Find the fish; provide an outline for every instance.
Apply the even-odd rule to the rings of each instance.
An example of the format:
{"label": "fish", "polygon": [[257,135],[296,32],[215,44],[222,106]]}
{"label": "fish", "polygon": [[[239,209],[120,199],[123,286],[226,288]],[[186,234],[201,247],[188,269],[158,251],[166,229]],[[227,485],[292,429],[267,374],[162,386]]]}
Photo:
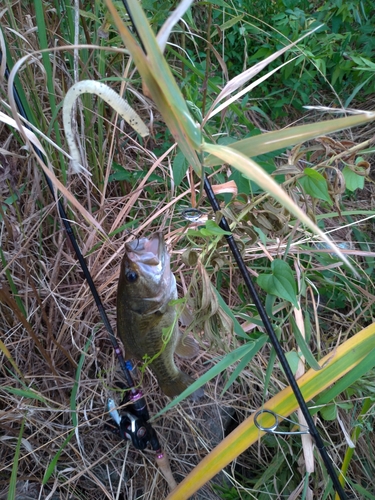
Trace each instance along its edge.
{"label": "fish", "polygon": [[163,393],[171,398],[180,394],[195,380],[176,366],[174,358],[175,353],[181,357],[188,358],[196,356],[199,351],[199,344],[191,337],[183,337],[179,330],[176,306],[170,303],[178,298],[176,280],[170,266],[170,256],[168,252],[161,232],[156,232],[149,238],[142,238],[125,243],[125,253],[121,263],[120,274],[117,291],[117,332],[125,348],[126,359],[135,359],[148,362],[150,368],[153,372]]}

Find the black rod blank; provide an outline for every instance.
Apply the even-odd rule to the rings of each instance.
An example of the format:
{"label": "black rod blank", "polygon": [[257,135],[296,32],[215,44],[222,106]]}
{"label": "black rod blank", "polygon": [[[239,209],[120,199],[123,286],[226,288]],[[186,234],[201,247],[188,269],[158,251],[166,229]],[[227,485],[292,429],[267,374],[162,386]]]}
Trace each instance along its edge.
{"label": "black rod blank", "polygon": [[[346,500],[346,495],[333,466],[332,461],[328,454],[321,437],[315,425],[299,387],[294,377],[276,334],[269,319],[254,285],[249,272],[243,260],[242,256],[234,239],[232,234],[225,236],[245,283],[257,309],[267,333],[279,359],[288,381],[293,391],[299,406],[304,416],[309,429],[310,433],[314,439],[332,482],[341,500]],[[209,181],[205,176],[204,183],[204,188],[214,212],[218,212],[220,207]],[[229,225],[224,215],[219,224],[221,228],[227,232],[231,233]]]}

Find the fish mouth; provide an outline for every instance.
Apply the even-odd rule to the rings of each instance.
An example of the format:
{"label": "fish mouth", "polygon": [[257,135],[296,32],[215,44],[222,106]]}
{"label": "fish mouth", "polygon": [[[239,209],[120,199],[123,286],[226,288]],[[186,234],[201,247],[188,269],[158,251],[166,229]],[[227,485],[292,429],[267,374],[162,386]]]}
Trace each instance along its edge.
{"label": "fish mouth", "polygon": [[165,246],[162,233],[158,232],[153,234],[150,238],[142,238],[126,243],[125,246],[129,260],[141,266],[154,266],[162,268],[164,262]]}
{"label": "fish mouth", "polygon": [[175,279],[170,269],[170,258],[161,232],[157,232],[148,238],[142,238],[126,243],[125,247],[126,251],[124,263],[127,270],[134,271],[138,276],[133,286],[132,299],[141,301],[143,305],[145,314],[151,314],[164,308],[172,298],[177,298],[177,290],[175,294],[170,291],[176,288]]}

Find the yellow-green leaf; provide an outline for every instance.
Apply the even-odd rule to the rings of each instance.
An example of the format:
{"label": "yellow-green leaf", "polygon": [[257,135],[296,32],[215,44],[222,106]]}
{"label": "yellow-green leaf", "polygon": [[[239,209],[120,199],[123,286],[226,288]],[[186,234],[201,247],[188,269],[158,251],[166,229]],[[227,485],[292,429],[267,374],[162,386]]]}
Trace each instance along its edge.
{"label": "yellow-green leaf", "polygon": [[[375,120],[375,112],[369,112],[369,113],[357,115],[305,125],[284,129],[279,131],[266,133],[248,138],[231,144],[231,148],[249,157],[252,157],[280,149],[283,149],[311,139],[344,129],[360,125]],[[215,156],[211,155],[205,159],[205,165],[210,166],[215,166],[221,163]]]}
{"label": "yellow-green leaf", "polygon": [[[325,389],[333,384],[360,363],[375,347],[375,323],[373,323],[323,358],[319,363],[322,369],[318,371],[310,370],[297,380],[305,401],[309,401]],[[213,450],[209,453],[177,487],[169,495],[166,500],[182,500],[190,497],[209,480],[264,435],[254,424],[255,412],[243,422]],[[263,409],[269,409],[278,414],[286,417],[295,411],[298,407],[292,388],[287,387],[264,405]],[[261,423],[266,426],[274,424],[274,419],[270,414],[268,423],[266,413]]]}
{"label": "yellow-green leaf", "polygon": [[273,178],[269,175],[255,162],[230,146],[231,147],[204,143],[202,147],[203,151],[207,152],[218,157],[224,162],[230,164],[259,185],[264,191],[268,193],[274,198],[291,213],[311,230],[314,234],[319,235],[340,258],[356,273],[347,259],[340,250],[314,223],[276,182]]}
{"label": "yellow-green leaf", "polygon": [[196,172],[200,176],[203,171],[195,150],[201,145],[201,130],[189,112],[187,105],[158,44],[157,40],[149,24],[146,16],[138,0],[129,0],[128,5],[135,27],[142,41],[145,51],[141,47],[135,40],[133,36],[118,14],[112,0],[106,0],[106,4],[111,14],[115,24],[126,46],[133,58],[144,83],[168,127],[183,153]]}

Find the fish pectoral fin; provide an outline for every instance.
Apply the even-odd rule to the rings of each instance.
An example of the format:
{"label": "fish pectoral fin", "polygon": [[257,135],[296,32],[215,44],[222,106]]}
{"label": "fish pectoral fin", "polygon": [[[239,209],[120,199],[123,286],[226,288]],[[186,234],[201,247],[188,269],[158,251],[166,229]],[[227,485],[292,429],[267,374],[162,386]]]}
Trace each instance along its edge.
{"label": "fish pectoral fin", "polygon": [[179,339],[175,349],[175,353],[180,357],[186,359],[190,359],[198,355],[199,351],[199,345],[197,341],[193,338],[189,336],[184,336],[180,333]]}

